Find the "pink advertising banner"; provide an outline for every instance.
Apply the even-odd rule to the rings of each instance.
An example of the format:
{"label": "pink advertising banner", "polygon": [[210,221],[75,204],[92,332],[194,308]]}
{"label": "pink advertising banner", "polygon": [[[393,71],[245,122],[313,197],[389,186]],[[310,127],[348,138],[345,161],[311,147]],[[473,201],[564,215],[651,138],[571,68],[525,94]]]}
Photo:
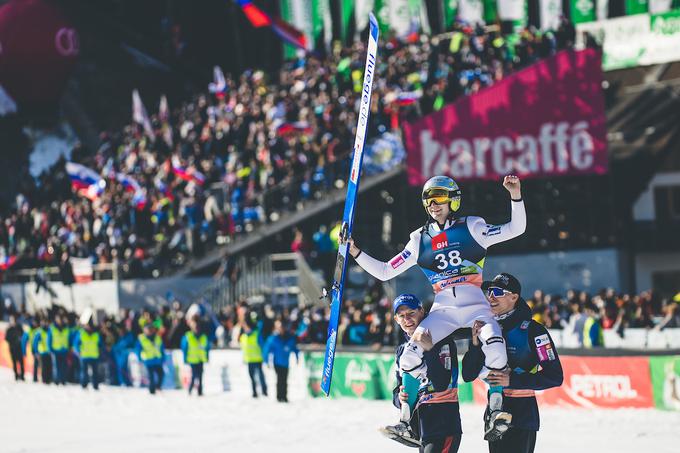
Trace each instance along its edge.
{"label": "pink advertising banner", "polygon": [[418,185],[435,175],[444,174],[459,180],[496,180],[508,174],[516,174],[524,178],[548,177],[566,175],[605,174],[607,170],[606,122],[602,89],[601,55],[592,48],[581,51],[564,51],[511,75],[477,94],[464,97],[436,112],[411,123],[404,123],[403,130],[407,152],[409,184]]}

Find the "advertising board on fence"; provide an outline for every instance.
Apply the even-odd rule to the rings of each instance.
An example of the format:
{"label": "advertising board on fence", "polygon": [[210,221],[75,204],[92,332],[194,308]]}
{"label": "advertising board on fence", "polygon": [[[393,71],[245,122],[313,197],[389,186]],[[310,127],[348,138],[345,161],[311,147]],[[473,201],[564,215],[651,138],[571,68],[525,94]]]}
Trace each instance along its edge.
{"label": "advertising board on fence", "polygon": [[586,33],[592,36],[598,44],[602,45],[603,53],[602,67],[605,71],[640,66],[665,63],[680,60],[680,10],[676,9],[662,14],[638,14],[600,21],[587,23],[577,24],[577,47],[585,47]]}
{"label": "advertising board on fence", "polygon": [[654,401],[657,408],[670,410],[680,410],[680,356],[655,356],[649,358],[652,384],[654,396]]}
{"label": "advertising board on fence", "polygon": [[[394,356],[390,354],[364,353],[338,353],[335,359],[334,372],[330,397],[353,397],[369,399],[391,399],[393,390],[396,385],[396,365]],[[305,357],[308,373],[308,389],[311,396],[323,396],[320,386],[324,355],[319,352],[306,352]],[[470,383],[466,383],[459,380],[459,402],[472,402],[472,388]]]}
{"label": "advertising board on fence", "polygon": [[[654,401],[650,376],[649,357],[592,357],[560,356],[564,373],[564,381],[561,387],[545,390],[536,393],[540,405],[555,405],[563,407],[602,408],[649,408],[654,407]],[[475,401],[486,401],[486,389],[483,383],[475,381]]]}
{"label": "advertising board on fence", "polygon": [[403,126],[407,155],[409,184],[418,185],[436,174],[447,174],[459,180],[491,179],[497,180],[512,172],[524,178],[588,174],[603,174],[607,172],[606,123],[602,90],[601,55],[591,48],[581,51],[564,51],[515,73],[474,95],[464,97],[436,112]]}

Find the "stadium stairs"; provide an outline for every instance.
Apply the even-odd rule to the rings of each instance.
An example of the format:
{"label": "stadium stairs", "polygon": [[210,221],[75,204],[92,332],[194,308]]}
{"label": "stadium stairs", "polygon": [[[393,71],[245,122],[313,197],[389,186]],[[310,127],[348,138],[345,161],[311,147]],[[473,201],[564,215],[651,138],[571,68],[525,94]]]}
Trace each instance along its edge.
{"label": "stadium stairs", "polygon": [[[252,247],[265,241],[270,237],[285,231],[326,210],[344,203],[346,195],[346,187],[333,189],[324,197],[318,200],[311,200],[305,203],[302,210],[281,214],[280,219],[272,223],[261,225],[250,232],[240,234],[229,244],[213,248],[202,257],[189,260],[185,266],[178,271],[176,275],[186,275],[197,274],[214,267],[226,256],[237,256],[242,254]],[[369,176],[362,176],[359,193],[366,192],[388,180],[402,174],[405,166],[398,166],[383,173]]]}

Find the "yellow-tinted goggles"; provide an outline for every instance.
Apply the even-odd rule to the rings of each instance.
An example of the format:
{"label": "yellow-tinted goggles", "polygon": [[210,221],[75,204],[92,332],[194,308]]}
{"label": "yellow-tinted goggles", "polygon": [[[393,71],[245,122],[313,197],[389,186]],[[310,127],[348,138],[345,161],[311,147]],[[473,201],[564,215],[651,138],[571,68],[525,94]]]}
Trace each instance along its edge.
{"label": "yellow-tinted goggles", "polygon": [[423,205],[424,207],[428,207],[433,203],[438,205],[442,205],[450,203],[453,200],[447,196],[432,196],[434,197],[430,197],[423,199]]}
{"label": "yellow-tinted goggles", "polygon": [[432,189],[423,194],[422,202],[424,207],[429,207],[433,203],[440,205],[447,204],[452,201],[449,195],[449,191],[442,189]]}

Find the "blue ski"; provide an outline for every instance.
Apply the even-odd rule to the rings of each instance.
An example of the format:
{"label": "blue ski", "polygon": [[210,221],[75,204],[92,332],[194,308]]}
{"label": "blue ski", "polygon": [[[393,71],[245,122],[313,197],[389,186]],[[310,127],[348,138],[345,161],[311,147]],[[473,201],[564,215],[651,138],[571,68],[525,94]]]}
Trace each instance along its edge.
{"label": "blue ski", "polygon": [[[379,32],[378,24],[374,15],[370,12],[369,17],[370,29],[363,83],[363,87],[354,145],[354,150],[348,183],[341,234],[345,239],[351,236],[354,217],[354,210],[360,177],[366,130],[369,116],[372,85],[377,59],[377,44]],[[321,385],[322,390],[328,396],[330,392],[337,338],[337,333],[345,280],[346,266],[349,244],[343,240],[339,247],[331,292],[331,313],[328,332]]]}

